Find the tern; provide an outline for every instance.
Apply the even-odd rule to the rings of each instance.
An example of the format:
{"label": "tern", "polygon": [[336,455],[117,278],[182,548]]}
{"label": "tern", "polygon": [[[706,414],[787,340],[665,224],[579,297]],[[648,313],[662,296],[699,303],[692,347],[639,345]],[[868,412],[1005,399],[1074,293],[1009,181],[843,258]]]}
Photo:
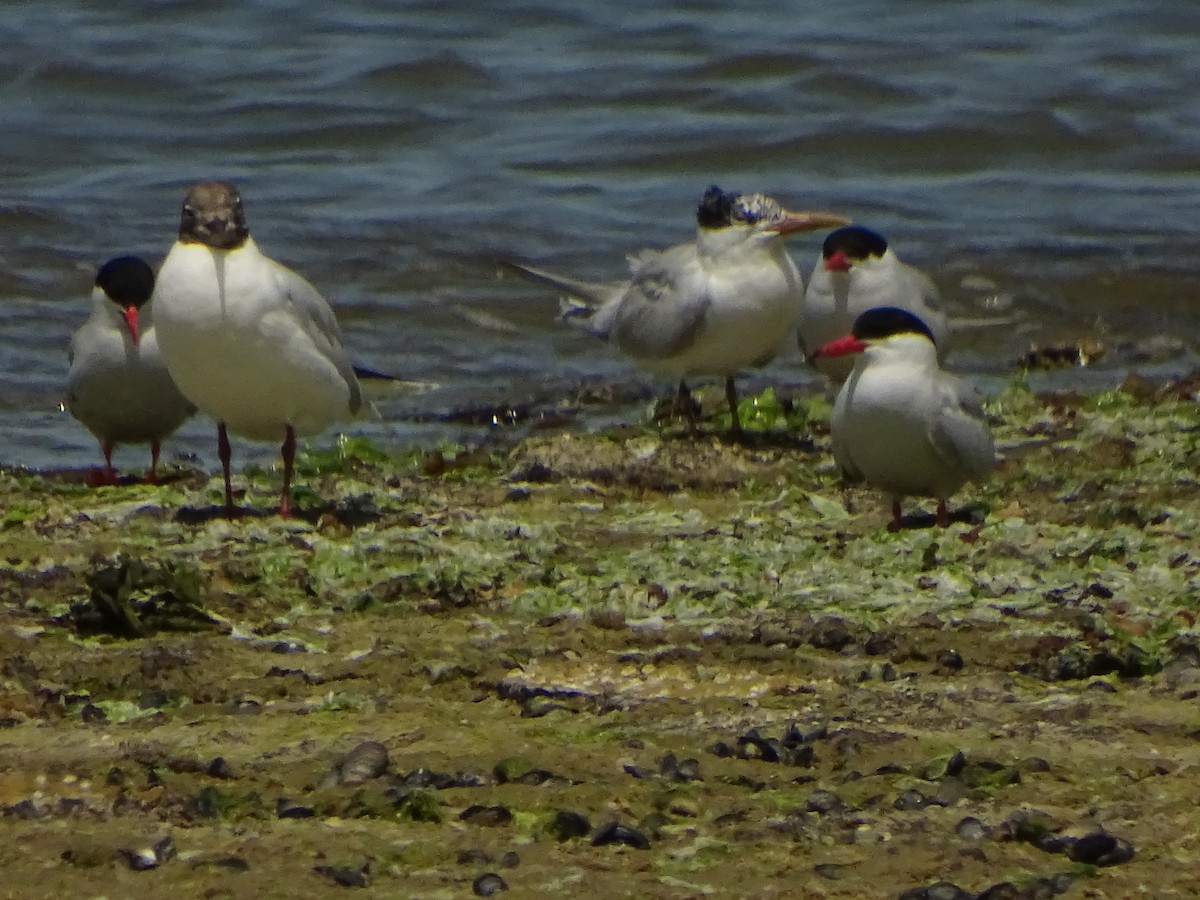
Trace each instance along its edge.
{"label": "tern", "polygon": [[865,311],[856,320],[851,334],[821,346],[816,353],[819,359],[857,355],[852,372],[839,389],[830,420],[835,461],[850,479],[863,480],[888,494],[892,502],[891,530],[900,527],[902,496],[931,496],[937,499],[937,522],[941,527],[949,524],[947,500],[968,481],[984,478],[995,465],[995,447],[975,389],[940,369],[931,330],[923,320],[903,308],[885,307]]}
{"label": "tern", "polygon": [[865,227],[853,225],[832,232],[825,238],[821,256],[814,268],[805,293],[798,328],[801,349],[817,369],[835,384],[841,384],[854,368],[853,357],[812,356],[820,347],[850,331],[859,315],[872,308],[893,307],[910,311],[926,325],[940,354],[944,354],[948,333],[948,325],[936,286],[924,273],[899,259],[881,234]]}
{"label": "tern", "polygon": [[117,475],[111,460],[116,444],[150,443],[151,465],[146,479],[156,484],[161,442],[197,411],[174,383],[159,352],[158,339],[149,302],[156,281],[151,267],[137,256],[122,256],[109,261],[100,268],[93,286],[90,317],[71,337],[65,406],[100,442],[105,464],[95,481],[99,484],[117,484]]}
{"label": "tern", "polygon": [[334,423],[354,417],[363,407],[362,393],[332,307],[313,286],[300,275],[263,254],[250,235],[238,187],[228,181],[204,181],[191,186],[184,200],[178,238],[161,266],[153,298],[160,347],[165,363],[185,397],[218,421],[218,448],[223,470],[227,515],[235,515],[230,476],[231,451],[228,430],[254,440],[282,439],[283,481],[278,514],[288,518],[296,436],[318,433]]}
{"label": "tern", "polygon": [[654,374],[679,380],[679,396],[685,410],[692,411],[685,379],[699,375],[724,376],[734,434],[741,432],[734,375],[747,368],[761,367],[773,359],[795,331],[803,294],[803,278],[786,250],[783,238],[796,233],[846,225],[849,219],[827,212],[791,212],[763,193],[740,195],[713,186],[707,190],[697,210],[697,240],[661,250],[644,250],[629,256],[630,278],[613,282],[588,282],[524,265],[514,265],[518,270],[569,295],[561,317],[610,342],[639,365]]}

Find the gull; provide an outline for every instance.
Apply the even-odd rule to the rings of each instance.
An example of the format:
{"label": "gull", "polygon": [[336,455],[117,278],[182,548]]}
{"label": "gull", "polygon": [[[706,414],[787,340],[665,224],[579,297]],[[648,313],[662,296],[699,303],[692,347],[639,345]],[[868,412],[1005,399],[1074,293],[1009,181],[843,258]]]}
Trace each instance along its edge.
{"label": "gull", "polygon": [[816,263],[806,289],[798,326],[800,347],[813,365],[836,385],[842,383],[854,367],[851,357],[812,357],[818,348],[850,331],[857,317],[871,308],[891,307],[908,310],[926,325],[940,354],[944,354],[948,333],[948,326],[937,289],[929,277],[918,269],[901,261],[881,234],[865,227],[853,225],[831,232],[824,241],[821,257]]}
{"label": "gull", "polygon": [[685,379],[699,375],[724,375],[733,433],[741,433],[734,374],[770,362],[794,333],[803,295],[803,279],[787,251],[783,239],[792,234],[847,224],[848,219],[828,212],[791,212],[763,193],[740,195],[711,186],[697,208],[697,239],[662,250],[644,250],[629,256],[630,278],[611,282],[588,282],[520,264],[514,268],[567,294],[561,318],[610,343],[640,366],[654,374],[679,380],[679,398],[685,410],[692,411]]}
{"label": "gull", "polygon": [[184,201],[178,237],[160,269],[153,299],[162,357],[183,394],[201,410],[218,420],[218,452],[223,467],[226,515],[235,515],[230,476],[231,451],[228,430],[254,440],[282,439],[283,481],[278,514],[291,516],[291,487],[296,436],[318,433],[336,422],[352,418],[364,407],[362,393],[331,306],[313,286],[300,275],[263,254],[250,235],[238,187],[227,181],[203,181],[191,186]]}
{"label": "gull", "polygon": [[833,454],[838,465],[851,480],[863,480],[886,493],[892,501],[892,531],[900,526],[902,496],[930,496],[937,499],[937,524],[948,525],[947,500],[968,481],[984,478],[995,465],[995,447],[975,389],[940,369],[932,333],[924,321],[905,309],[886,307],[865,311],[856,320],[851,334],[821,346],[816,352],[818,359],[856,355],[853,370],[841,387],[835,401],[831,419]]}
{"label": "gull", "polygon": [[71,336],[65,408],[99,440],[105,465],[94,481],[99,484],[115,485],[118,479],[111,458],[117,444],[150,443],[151,465],[146,479],[156,484],[161,442],[194,413],[196,408],[180,393],[161,357],[150,302],[155,282],[152,268],[138,256],[122,256],[110,260],[100,268],[93,286],[89,319]]}

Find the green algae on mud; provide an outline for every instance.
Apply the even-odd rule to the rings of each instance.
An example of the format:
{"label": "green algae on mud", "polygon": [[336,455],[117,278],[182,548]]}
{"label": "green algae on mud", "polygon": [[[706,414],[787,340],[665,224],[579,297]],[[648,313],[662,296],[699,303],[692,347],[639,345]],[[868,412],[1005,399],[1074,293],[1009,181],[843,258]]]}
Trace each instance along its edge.
{"label": "green algae on mud", "polygon": [[[1136,381],[1103,396],[1036,396],[1017,384],[989,404],[1006,463],[989,482],[963,490],[978,523],[888,532],[880,498],[837,481],[817,407],[762,397],[756,423],[808,422],[810,432],[731,443],[710,434],[692,440],[645,429],[534,435],[503,451],[454,448],[396,456],[352,439],[307,454],[298,465],[312,514],[294,523],[254,514],[229,523],[208,513],[219,499],[218,481],[187,471],[165,485],[93,490],[51,475],[5,471],[0,587],[8,616],[0,637],[0,824],[7,896],[117,894],[283,896],[343,892],[314,867],[362,868],[381,892],[463,897],[476,877],[517,852],[503,877],[522,896],[557,896],[582,887],[612,896],[783,896],[886,897],[944,878],[972,890],[1063,874],[1084,880],[1091,897],[1189,896],[1200,852],[1193,791],[1200,737],[1200,546],[1200,423],[1194,379],[1161,389]],[[1032,809],[1054,837],[1105,828],[1137,848],[1133,860],[1106,867],[1080,864],[1020,836]],[[563,811],[638,828],[650,850],[563,838],[555,825]],[[353,786],[329,778],[339,759],[366,739],[388,748],[387,774]],[[151,871],[133,871],[125,853],[171,835],[177,855]],[[246,505],[270,507],[277,474],[251,471]],[[776,745],[793,725],[804,749],[775,761]],[[670,758],[694,761],[698,779],[680,779]],[[470,807],[503,807],[511,816],[459,816]],[[956,827],[973,816],[982,838]]]}

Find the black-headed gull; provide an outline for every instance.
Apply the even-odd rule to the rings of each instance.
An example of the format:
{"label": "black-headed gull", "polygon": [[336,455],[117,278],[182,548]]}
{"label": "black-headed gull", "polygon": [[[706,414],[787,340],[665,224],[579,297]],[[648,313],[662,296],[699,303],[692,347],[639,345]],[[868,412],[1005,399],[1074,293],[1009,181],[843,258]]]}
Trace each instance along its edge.
{"label": "black-headed gull", "polygon": [[218,421],[218,449],[223,469],[227,513],[235,513],[230,478],[230,449],[227,430],[255,440],[282,439],[283,477],[279,514],[285,517],[291,514],[290,492],[296,436],[317,433],[337,422],[354,417],[363,406],[362,394],[331,306],[312,285],[295,272],[264,255],[250,235],[237,186],[227,181],[204,181],[191,186],[184,201],[179,234],[159,272],[153,300],[162,358],[185,396]]}

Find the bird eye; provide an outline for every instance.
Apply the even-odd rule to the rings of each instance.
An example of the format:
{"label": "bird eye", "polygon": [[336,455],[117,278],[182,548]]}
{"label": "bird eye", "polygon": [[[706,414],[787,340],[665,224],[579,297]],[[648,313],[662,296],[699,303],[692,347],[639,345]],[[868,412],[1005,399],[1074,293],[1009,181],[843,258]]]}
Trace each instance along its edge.
{"label": "bird eye", "polygon": [[190,219],[195,218],[195,211],[190,206],[186,205],[183,208],[183,216]]}

